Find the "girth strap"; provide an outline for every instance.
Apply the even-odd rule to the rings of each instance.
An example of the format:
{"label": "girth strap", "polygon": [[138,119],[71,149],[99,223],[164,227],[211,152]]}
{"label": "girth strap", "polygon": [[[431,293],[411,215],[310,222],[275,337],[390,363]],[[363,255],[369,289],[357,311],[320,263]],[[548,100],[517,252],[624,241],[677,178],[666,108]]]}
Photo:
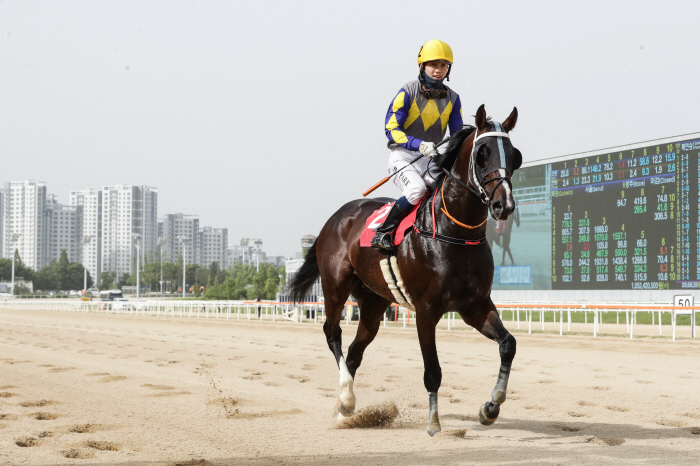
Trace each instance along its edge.
{"label": "girth strap", "polygon": [[433,238],[446,243],[458,245],[477,246],[486,243],[486,237],[476,240],[467,240],[456,238],[454,238],[436,233],[421,230],[414,225],[414,229],[423,237]]}

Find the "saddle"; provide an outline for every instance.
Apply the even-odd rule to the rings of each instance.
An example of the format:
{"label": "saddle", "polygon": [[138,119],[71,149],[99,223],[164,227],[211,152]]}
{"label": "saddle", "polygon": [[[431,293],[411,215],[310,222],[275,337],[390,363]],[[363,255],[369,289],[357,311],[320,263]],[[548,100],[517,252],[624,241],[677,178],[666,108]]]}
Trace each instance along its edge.
{"label": "saddle", "polygon": [[[360,237],[360,247],[371,247],[371,241],[375,234],[377,228],[381,226],[395,202],[388,202],[379,209],[376,210],[367,218],[365,227]],[[399,245],[405,236],[406,230],[412,228],[415,222],[418,210],[427,197],[420,201],[402,221],[397,228],[394,235],[394,246]]]}

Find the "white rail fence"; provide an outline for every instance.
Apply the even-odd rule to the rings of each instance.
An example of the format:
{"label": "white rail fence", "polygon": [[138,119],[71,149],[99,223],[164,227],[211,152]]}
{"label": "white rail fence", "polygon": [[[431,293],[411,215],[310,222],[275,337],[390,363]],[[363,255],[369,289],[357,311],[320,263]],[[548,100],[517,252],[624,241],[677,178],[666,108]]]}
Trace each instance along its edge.
{"label": "white rail fence", "polygon": [[[0,310],[35,310],[104,313],[127,315],[139,315],[156,317],[251,320],[281,321],[322,323],[326,320],[324,303],[286,303],[282,302],[165,300],[153,300],[112,302],[41,299],[43,300],[14,300],[0,301]],[[696,313],[700,311],[700,307],[681,307],[667,306],[650,303],[609,303],[603,304],[502,302],[495,304],[503,317],[508,317],[519,331],[525,324],[530,335],[538,324],[533,318],[533,314],[538,313],[540,330],[544,331],[546,322],[559,324],[559,335],[564,335],[566,324],[566,332],[571,332],[572,314],[583,313],[583,325],[590,326],[594,338],[601,334],[601,325],[611,325],[603,322],[603,316],[616,313],[615,324],[619,325],[622,313],[628,336],[633,339],[639,313],[651,314],[652,326],[658,326],[659,335],[662,335],[662,314],[671,314],[672,339],[677,340],[677,315],[691,315],[691,338],[696,338]],[[383,327],[392,322],[406,328],[415,317],[415,312],[394,304],[383,316]],[[454,330],[458,313],[449,311],[443,318],[448,330]],[[343,317],[347,326],[353,319],[353,307],[357,304],[348,302]]]}

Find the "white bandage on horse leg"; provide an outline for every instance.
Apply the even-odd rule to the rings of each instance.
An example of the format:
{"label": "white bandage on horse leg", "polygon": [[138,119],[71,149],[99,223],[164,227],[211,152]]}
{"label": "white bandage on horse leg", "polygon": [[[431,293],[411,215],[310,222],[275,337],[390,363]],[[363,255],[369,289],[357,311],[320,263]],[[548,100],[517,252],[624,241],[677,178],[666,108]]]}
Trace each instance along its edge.
{"label": "white bandage on horse leg", "polygon": [[356,400],[353,390],[354,381],[347,367],[344,357],[341,356],[339,360],[339,383],[341,390],[339,397],[340,406],[339,407],[338,420],[342,420],[345,416],[350,415],[354,411]]}

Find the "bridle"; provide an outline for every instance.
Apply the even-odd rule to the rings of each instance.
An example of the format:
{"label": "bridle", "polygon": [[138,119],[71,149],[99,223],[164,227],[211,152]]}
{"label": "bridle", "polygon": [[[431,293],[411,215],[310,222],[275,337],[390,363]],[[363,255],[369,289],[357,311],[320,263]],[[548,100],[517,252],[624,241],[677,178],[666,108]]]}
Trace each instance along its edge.
{"label": "bridle", "polygon": [[[442,171],[459,185],[476,195],[486,206],[491,201],[485,190],[485,186],[492,182],[497,181],[496,185],[492,192],[493,194],[503,182],[507,181],[512,189],[512,182],[513,164],[512,160],[513,148],[510,155],[507,159],[503,142],[503,138],[511,139],[508,134],[503,131],[499,123],[491,122],[492,128],[496,131],[490,131],[474,137],[473,146],[469,164],[468,179],[466,184],[443,167]],[[437,233],[435,214],[435,203],[438,189],[436,188],[433,194],[431,213],[432,221],[432,232],[421,230],[414,224],[415,229],[422,237],[430,237],[446,243],[460,245],[480,245],[486,243],[486,237],[476,240],[467,240],[451,237]],[[478,151],[477,141],[489,137],[495,137],[499,156],[495,158],[493,152],[485,168],[481,169],[477,172],[475,159]],[[440,189],[442,204],[441,210],[452,222],[461,227],[471,230],[476,229],[484,225],[488,218],[488,212],[484,221],[477,225],[467,225],[460,222],[449,213],[444,195],[444,188],[445,178]],[[485,177],[497,171],[499,175],[486,181]],[[520,166],[522,156],[517,164],[516,169]]]}
{"label": "bridle", "polygon": [[[469,164],[468,175],[468,182],[464,183],[443,167],[443,172],[459,185],[476,195],[484,204],[488,205],[490,199],[485,190],[486,185],[492,182],[498,182],[492,191],[493,194],[505,180],[510,184],[512,190],[512,174],[507,167],[508,163],[503,145],[503,138],[511,139],[509,134],[502,131],[489,131],[475,137],[473,141],[473,146]],[[486,168],[480,169],[477,173],[476,154],[478,150],[477,141],[487,137],[495,137],[499,154],[498,160],[499,164],[492,169],[489,173],[484,173],[493,164],[494,156],[492,155]],[[497,171],[499,176],[497,176],[485,181],[485,177]],[[502,129],[499,123],[491,122],[498,130]]]}

